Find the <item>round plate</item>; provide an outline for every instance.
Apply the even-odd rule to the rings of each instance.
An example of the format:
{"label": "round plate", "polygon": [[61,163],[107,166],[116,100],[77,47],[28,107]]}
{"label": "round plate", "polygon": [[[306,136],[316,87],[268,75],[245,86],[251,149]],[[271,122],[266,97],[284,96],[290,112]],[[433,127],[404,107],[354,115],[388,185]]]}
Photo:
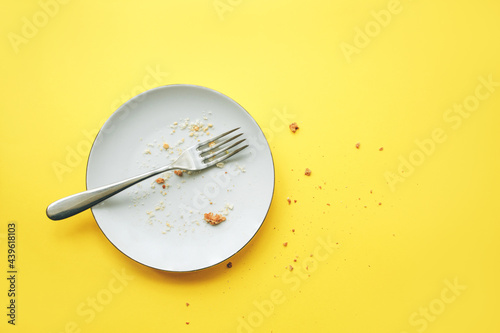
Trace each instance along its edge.
{"label": "round plate", "polygon": [[[262,131],[252,117],[238,104],[227,96],[207,88],[191,85],[170,85],[149,90],[131,99],[114,112],[98,133],[90,153],[87,168],[87,189],[91,189],[136,175],[171,163],[186,149],[197,143],[237,127],[242,127],[235,133],[243,133],[250,147],[225,161],[224,165],[179,176],[170,171],[139,183],[92,208],[93,214],[101,230],[114,246],[133,260],[153,268],[170,271],[191,271],[206,268],[219,263],[234,255],[248,243],[260,228],[270,207],[274,189],[274,166],[269,146]],[[204,221],[204,213],[222,214],[227,220],[214,226]],[[160,177],[166,181],[162,184],[155,182]]]}

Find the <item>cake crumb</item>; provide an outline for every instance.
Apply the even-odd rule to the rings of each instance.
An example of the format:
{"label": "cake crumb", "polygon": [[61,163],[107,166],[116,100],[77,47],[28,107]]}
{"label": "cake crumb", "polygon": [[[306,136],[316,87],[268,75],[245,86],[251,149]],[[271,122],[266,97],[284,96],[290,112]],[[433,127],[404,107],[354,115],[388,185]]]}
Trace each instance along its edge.
{"label": "cake crumb", "polygon": [[169,147],[170,146],[166,143],[164,143],[163,146],[164,149],[168,149]]}
{"label": "cake crumb", "polygon": [[215,142],[213,141],[211,142],[210,143],[209,141],[208,146],[211,147],[215,146]]}
{"label": "cake crumb", "polygon": [[221,223],[222,222],[226,221],[226,217],[224,217],[219,214],[214,214],[210,212],[211,213],[205,213],[204,216],[204,220],[211,225],[217,225]]}
{"label": "cake crumb", "polygon": [[178,176],[182,177],[183,175],[183,171],[181,170],[175,170],[174,173],[175,174]]}
{"label": "cake crumb", "polygon": [[292,265],[288,265],[290,266],[288,267],[289,271],[293,271],[293,269],[294,269]]}
{"label": "cake crumb", "polygon": [[291,200],[288,196],[287,200],[289,205],[291,204]]}
{"label": "cake crumb", "polygon": [[166,181],[164,179],[160,177],[161,178],[157,178],[156,180],[156,183],[161,184],[162,184]]}
{"label": "cake crumb", "polygon": [[358,143],[360,142],[356,143],[355,147],[358,149],[360,148],[360,143]]}
{"label": "cake crumb", "polygon": [[310,176],[312,171],[308,168],[305,169],[305,174],[306,176]]}
{"label": "cake crumb", "polygon": [[284,242],[283,245],[285,248],[286,246],[287,248],[288,242]]}
{"label": "cake crumb", "polygon": [[232,262],[228,262],[226,266],[228,267],[226,268],[232,268]]}
{"label": "cake crumb", "polygon": [[299,128],[296,122],[293,122],[293,123],[289,125],[290,130],[294,133],[299,129]]}
{"label": "cake crumb", "polygon": [[380,146],[379,151],[383,151],[383,149],[385,148],[381,147]]}

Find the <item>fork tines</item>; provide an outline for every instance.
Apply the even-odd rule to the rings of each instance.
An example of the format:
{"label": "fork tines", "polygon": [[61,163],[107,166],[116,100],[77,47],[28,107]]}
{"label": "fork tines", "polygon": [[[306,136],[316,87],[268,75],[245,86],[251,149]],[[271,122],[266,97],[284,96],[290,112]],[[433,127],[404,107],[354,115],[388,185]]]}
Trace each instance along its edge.
{"label": "fork tines", "polygon": [[[233,151],[229,150],[237,146],[247,139],[242,139],[230,145],[228,145],[230,142],[243,135],[243,133],[238,134],[231,137],[227,139],[225,137],[229,134],[234,132],[241,128],[239,127],[219,135],[214,138],[209,139],[203,142],[198,145],[198,149],[200,153],[200,156],[204,157],[203,162],[212,165],[220,162],[234,155],[239,152],[248,147],[247,145],[240,147]],[[220,139],[225,138],[222,140]]]}

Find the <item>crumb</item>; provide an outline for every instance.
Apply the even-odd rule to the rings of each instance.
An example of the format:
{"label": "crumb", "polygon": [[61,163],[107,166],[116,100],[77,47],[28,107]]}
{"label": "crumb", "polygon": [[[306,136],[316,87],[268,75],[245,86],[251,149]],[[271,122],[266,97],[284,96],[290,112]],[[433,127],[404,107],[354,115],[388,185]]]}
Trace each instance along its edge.
{"label": "crumb", "polygon": [[162,188],[165,189],[166,187],[166,185],[162,185]]}
{"label": "crumb", "polygon": [[285,248],[286,246],[287,248],[288,242],[284,242],[283,245]]}
{"label": "crumb", "polygon": [[166,181],[162,178],[157,178],[156,181],[156,183],[161,184],[162,184]]}
{"label": "crumb", "polygon": [[195,125],[194,124],[193,129],[194,131],[198,131],[199,130],[199,126]]}
{"label": "crumb", "polygon": [[217,225],[226,220],[226,217],[221,216],[220,214],[206,213],[204,215],[204,220],[211,225]]}
{"label": "crumb", "polygon": [[294,203],[297,203],[297,200],[294,200]]}
{"label": "crumb", "polygon": [[295,229],[290,230],[293,232],[295,232]]}
{"label": "crumb", "polygon": [[189,306],[190,304],[186,302],[186,306]]}
{"label": "crumb", "polygon": [[144,152],[144,154],[151,154],[151,151],[148,149],[147,148]]}
{"label": "crumb", "polygon": [[291,199],[289,198],[287,198],[287,199],[289,206],[291,203]]}
{"label": "crumb", "polygon": [[319,185],[319,189],[322,189],[321,185],[320,187]]}
{"label": "crumb", "polygon": [[186,325],[189,325],[189,322],[186,322]]}
{"label": "crumb", "polygon": [[293,266],[291,265],[290,264],[288,269],[291,271],[293,271]]}
{"label": "crumb", "polygon": [[220,162],[216,164],[216,167],[221,168],[223,168],[225,164],[222,162]]}
{"label": "crumb", "polygon": [[292,260],[295,262],[297,262],[297,259]]}
{"label": "crumb", "polygon": [[382,205],[381,201],[380,203],[379,201],[378,205]]}
{"label": "crumb", "polygon": [[181,177],[183,175],[183,171],[181,170],[175,170],[174,172],[176,175]]}
{"label": "crumb", "polygon": [[360,148],[360,143],[358,143],[360,142],[356,143],[355,147],[358,149]]}
{"label": "crumb", "polygon": [[299,128],[296,122],[293,122],[293,123],[289,125],[290,130],[294,133],[299,129]]}
{"label": "crumb", "polygon": [[305,169],[305,174],[306,176],[310,176],[312,171],[308,168]]}
{"label": "crumb", "polygon": [[211,147],[215,146],[215,142],[213,141],[211,142],[210,143],[209,141],[208,146]]}
{"label": "crumb", "polygon": [[166,143],[164,143],[163,146],[164,149],[168,149],[169,147],[170,146]]}
{"label": "crumb", "polygon": [[374,193],[372,192],[374,191],[370,190],[370,194]]}
{"label": "crumb", "polygon": [[385,148],[381,147],[380,146],[379,151],[383,151],[383,149]]}
{"label": "crumb", "polygon": [[327,206],[330,206],[330,203],[327,203]]}
{"label": "crumb", "polygon": [[210,122],[208,125],[209,128],[213,127],[213,126]]}
{"label": "crumb", "polygon": [[226,266],[228,267],[226,268],[232,268],[232,262],[228,262]]}

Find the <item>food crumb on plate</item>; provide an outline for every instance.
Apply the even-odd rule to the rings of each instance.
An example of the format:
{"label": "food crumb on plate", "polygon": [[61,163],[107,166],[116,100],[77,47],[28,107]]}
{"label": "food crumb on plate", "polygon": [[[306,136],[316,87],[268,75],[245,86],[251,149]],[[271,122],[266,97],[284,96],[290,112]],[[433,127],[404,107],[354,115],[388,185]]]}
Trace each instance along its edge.
{"label": "food crumb on plate", "polygon": [[170,146],[166,143],[164,143],[163,146],[164,149],[168,149],[169,147]]}
{"label": "food crumb on plate", "polygon": [[222,216],[219,214],[214,214],[210,212],[211,213],[205,213],[204,216],[204,220],[211,225],[217,225],[221,223],[222,222],[226,221],[226,217]]}
{"label": "food crumb on plate", "polygon": [[288,196],[287,200],[289,205],[291,204],[291,200]]}
{"label": "food crumb on plate", "polygon": [[306,176],[310,176],[312,171],[311,169],[307,168],[305,170],[305,174]]}
{"label": "food crumb on plate", "polygon": [[176,175],[181,177],[183,175],[183,171],[181,170],[176,170],[175,169],[174,174],[176,174]]}
{"label": "food crumb on plate", "polygon": [[296,122],[293,122],[293,123],[289,125],[290,130],[294,133],[299,129],[299,128]]}
{"label": "food crumb on plate", "polygon": [[381,147],[380,146],[379,151],[383,151],[383,149],[385,148]]}
{"label": "food crumb on plate", "polygon": [[360,142],[356,143],[355,147],[358,149],[360,148],[360,143],[358,143]]}
{"label": "food crumb on plate", "polygon": [[220,162],[215,165],[219,168],[222,168],[226,165],[222,162]]}
{"label": "food crumb on plate", "polygon": [[161,178],[157,178],[156,180],[156,183],[161,184],[162,184],[166,181],[164,179],[160,177]]}
{"label": "food crumb on plate", "polygon": [[226,266],[228,267],[226,268],[232,268],[232,262],[228,262]]}
{"label": "food crumb on plate", "polygon": [[287,248],[288,242],[284,242],[283,245],[285,248],[286,246]]}

